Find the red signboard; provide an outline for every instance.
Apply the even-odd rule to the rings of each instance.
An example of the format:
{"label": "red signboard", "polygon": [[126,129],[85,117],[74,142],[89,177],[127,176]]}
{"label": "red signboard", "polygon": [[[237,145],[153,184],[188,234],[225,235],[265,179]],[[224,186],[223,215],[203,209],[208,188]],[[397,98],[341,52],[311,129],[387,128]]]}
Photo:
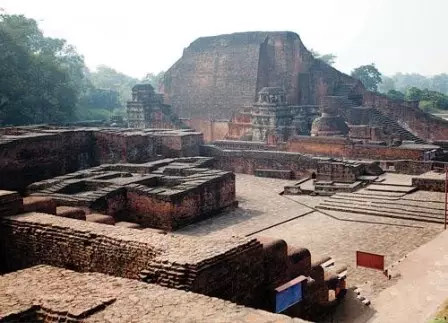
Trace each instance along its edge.
{"label": "red signboard", "polygon": [[356,262],[357,266],[365,267],[384,271],[384,257],[385,256],[376,254],[359,251],[356,251]]}

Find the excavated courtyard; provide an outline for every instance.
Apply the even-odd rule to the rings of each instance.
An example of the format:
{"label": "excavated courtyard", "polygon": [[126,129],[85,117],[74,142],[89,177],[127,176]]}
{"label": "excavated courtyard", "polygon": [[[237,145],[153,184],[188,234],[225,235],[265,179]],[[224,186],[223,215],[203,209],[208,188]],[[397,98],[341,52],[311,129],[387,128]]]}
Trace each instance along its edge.
{"label": "excavated courtyard", "polygon": [[[314,261],[325,256],[331,256],[337,265],[348,265],[348,287],[361,286],[365,293],[373,303],[376,295],[385,288],[393,284],[395,279],[390,280],[380,271],[356,267],[356,259],[355,255],[357,250],[385,255],[385,268],[391,268],[411,251],[431,240],[443,230],[443,224],[427,222],[422,210],[427,209],[434,214],[438,221],[443,214],[443,193],[420,191],[409,193],[388,192],[394,190],[401,190],[410,184],[410,176],[395,174],[384,174],[382,183],[387,192],[364,189],[354,193],[346,193],[357,197],[353,200],[349,195],[344,202],[350,203],[359,208],[359,203],[368,204],[369,208],[361,208],[358,214],[341,210],[316,209],[321,204],[325,205],[338,198],[340,193],[331,197],[300,195],[296,196],[280,195],[285,185],[291,185],[292,181],[257,177],[243,174],[236,174],[236,189],[239,208],[184,228],[176,233],[197,236],[233,236],[282,237],[288,244],[309,248]],[[382,202],[394,202],[389,205]]]}

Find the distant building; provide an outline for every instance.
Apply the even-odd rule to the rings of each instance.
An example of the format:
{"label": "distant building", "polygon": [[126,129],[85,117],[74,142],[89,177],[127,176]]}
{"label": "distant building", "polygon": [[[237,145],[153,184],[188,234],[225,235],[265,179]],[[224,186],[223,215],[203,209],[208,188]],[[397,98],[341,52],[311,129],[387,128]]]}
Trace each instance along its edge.
{"label": "distant building", "polygon": [[172,111],[170,106],[163,103],[163,95],[155,92],[154,88],[149,84],[137,84],[132,89],[132,100],[127,102],[127,106],[128,126],[131,128],[182,128],[184,127],[182,123]]}

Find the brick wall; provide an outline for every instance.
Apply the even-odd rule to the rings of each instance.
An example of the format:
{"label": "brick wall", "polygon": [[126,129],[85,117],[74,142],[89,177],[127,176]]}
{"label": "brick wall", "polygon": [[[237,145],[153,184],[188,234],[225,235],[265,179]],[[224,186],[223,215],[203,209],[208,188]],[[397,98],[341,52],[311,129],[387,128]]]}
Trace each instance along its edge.
{"label": "brick wall", "polygon": [[423,160],[423,150],[417,149],[393,147],[372,145],[361,145],[355,144],[349,140],[344,138],[324,137],[296,137],[287,142],[287,151],[293,152],[297,152],[305,154],[311,154],[317,156],[324,156],[340,158],[365,159],[378,160],[395,160],[399,159],[418,160]]}
{"label": "brick wall", "polygon": [[265,169],[288,170],[292,171],[294,178],[299,178],[310,175],[317,170],[317,166],[318,160],[301,154],[277,151],[245,150],[224,150],[214,146],[203,146],[203,155],[215,158],[215,167],[221,169],[238,173],[255,174],[255,169]]}
{"label": "brick wall", "polygon": [[186,48],[181,59],[176,62],[165,74],[163,90],[167,103],[171,104],[174,110],[182,118],[202,117],[204,119],[229,119],[233,110],[241,105],[253,103],[256,93],[256,83],[259,60],[259,47],[266,37],[266,33],[241,33],[221,37],[205,37],[197,39]]}
{"label": "brick wall", "polygon": [[352,183],[356,181],[359,176],[363,174],[365,170],[363,165],[359,164],[355,165],[341,162],[323,162],[318,162],[317,175],[317,180],[328,181],[335,181],[339,182]]}
{"label": "brick wall", "polygon": [[386,96],[370,92],[365,92],[363,98],[363,104],[366,106],[374,107],[392,119],[396,121],[403,127],[422,139],[429,140],[445,140],[448,136],[448,121],[425,112],[418,108],[418,102],[407,102],[399,100],[393,100],[386,97]]}
{"label": "brick wall", "polygon": [[93,136],[91,131],[63,131],[56,133],[39,133],[25,134],[19,137],[12,139],[0,137],[0,188],[20,191],[33,182],[89,167],[97,163],[93,150]]}
{"label": "brick wall", "polygon": [[412,178],[412,186],[414,186],[421,190],[439,192],[445,192],[445,179],[423,178],[415,177],[417,178]]}
{"label": "brick wall", "polygon": [[0,188],[5,189],[23,191],[27,185],[37,181],[61,175],[105,163],[142,163],[157,158],[156,154],[168,157],[187,157],[199,155],[199,147],[203,143],[202,134],[197,132],[175,130],[171,131],[147,129],[143,131],[124,129],[106,129],[76,128],[72,129],[54,128],[43,129],[37,127],[24,130],[2,129],[0,136]]}
{"label": "brick wall", "polygon": [[141,133],[131,134],[133,133],[127,134],[109,131],[96,131],[94,133],[96,158],[99,164],[124,162],[135,163],[142,163],[152,159],[156,155],[155,138]]}
{"label": "brick wall", "polygon": [[190,157],[199,155],[199,147],[203,142],[203,138],[201,133],[195,132],[185,132],[180,135],[175,132],[166,132],[164,133],[158,133],[153,135],[156,137],[157,147],[157,153],[165,157]]}
{"label": "brick wall", "polygon": [[263,253],[261,244],[257,240],[242,238],[218,239],[200,238],[176,235],[168,235],[87,222],[37,213],[30,213],[22,215],[0,218],[0,247],[1,271],[7,272],[39,264],[47,264],[83,272],[97,272],[154,283],[167,287],[188,290],[245,304],[253,304],[259,296],[256,292],[263,280]]}
{"label": "brick wall", "polygon": [[176,190],[170,190],[165,188],[165,192],[156,194],[152,193],[153,188],[145,188],[140,185],[134,185],[136,189],[133,189],[133,185],[126,186],[127,194],[127,211],[123,216],[122,220],[139,223],[145,227],[149,227],[165,229],[170,231],[194,222],[218,212],[227,207],[232,206],[235,200],[235,177],[233,173],[227,173],[184,191]]}
{"label": "brick wall", "polygon": [[203,135],[204,142],[209,142],[224,139],[227,135],[229,131],[229,126],[230,126],[229,122],[225,121],[206,120],[198,118],[192,118],[188,119],[184,119],[182,120],[185,124],[199,132],[201,132]]}

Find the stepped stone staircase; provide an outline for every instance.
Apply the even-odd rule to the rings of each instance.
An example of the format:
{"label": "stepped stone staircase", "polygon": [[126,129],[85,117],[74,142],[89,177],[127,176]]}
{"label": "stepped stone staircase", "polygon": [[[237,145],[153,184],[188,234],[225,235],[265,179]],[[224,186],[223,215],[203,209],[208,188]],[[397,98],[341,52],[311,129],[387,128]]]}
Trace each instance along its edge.
{"label": "stepped stone staircase", "polygon": [[398,134],[400,136],[401,140],[405,140],[414,141],[415,143],[419,143],[423,144],[426,142],[401,126],[397,122],[386,116],[377,109],[375,108],[369,108],[369,112],[371,121],[371,124],[381,126],[388,130],[390,132],[394,134]]}
{"label": "stepped stone staircase", "polygon": [[[385,115],[376,108],[371,107],[367,109],[369,112],[370,125],[378,126],[383,127],[390,133],[399,135],[401,140],[411,141],[422,144],[426,142],[401,126],[399,123]],[[352,108],[360,107],[362,104],[362,98],[358,96],[351,96],[350,94],[352,90],[355,85],[351,84],[342,84],[335,90],[334,95],[337,96],[345,97],[344,107],[343,111],[340,111],[341,116],[348,120],[346,113],[346,111]]]}
{"label": "stepped stone staircase", "polygon": [[[433,223],[444,223],[444,207],[443,202],[434,200],[427,200],[423,201],[409,197],[409,193],[415,190],[413,186],[395,185],[381,185],[375,184],[365,189],[352,193],[337,193],[321,202],[316,208],[318,209],[371,215],[372,216],[384,217]],[[376,190],[382,186],[384,190]]]}

